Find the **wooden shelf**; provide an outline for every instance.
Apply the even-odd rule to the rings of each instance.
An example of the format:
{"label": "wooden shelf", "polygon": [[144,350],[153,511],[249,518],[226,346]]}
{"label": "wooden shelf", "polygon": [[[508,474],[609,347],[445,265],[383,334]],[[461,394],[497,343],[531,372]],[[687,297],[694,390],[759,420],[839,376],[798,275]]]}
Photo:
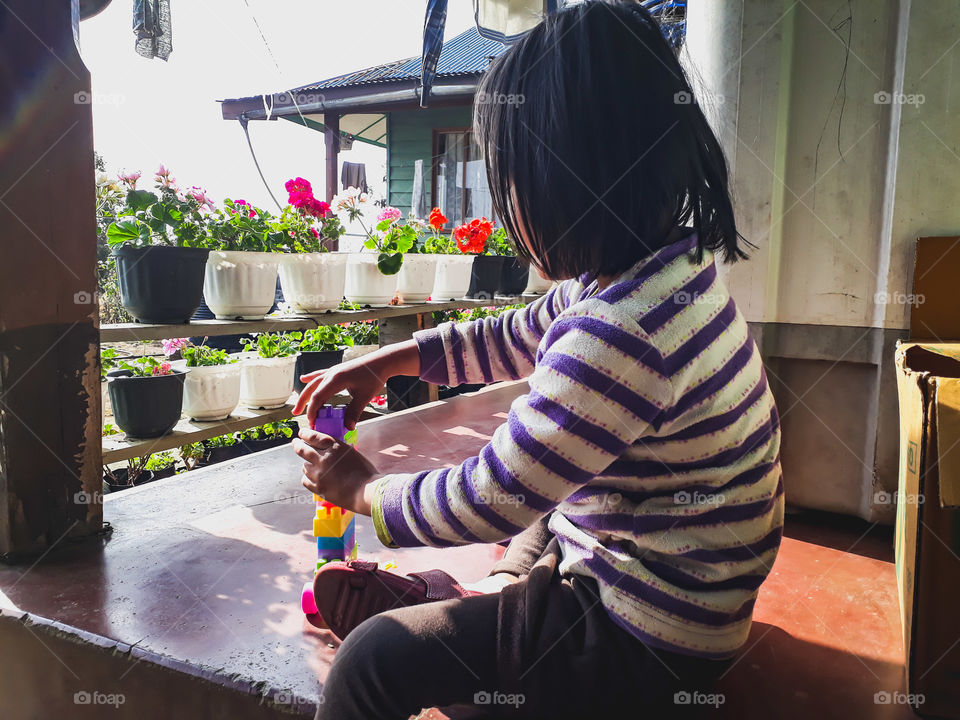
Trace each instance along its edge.
{"label": "wooden shelf", "polygon": [[230,417],[220,421],[200,422],[182,418],[171,433],[157,438],[143,439],[128,438],[124,433],[103,437],[103,464],[107,464],[139,457],[145,457],[156,452],[174,449],[193,442],[198,442],[209,438],[244,430],[270,422],[289,419],[292,415],[293,405],[287,405],[273,410],[251,410],[239,407]]}
{"label": "wooden shelf", "polygon": [[216,336],[260,332],[292,331],[310,329],[325,325],[413,315],[458,309],[466,309],[527,303],[540,296],[530,295],[505,298],[501,297],[490,300],[462,300],[440,303],[428,303],[392,306],[352,311],[333,311],[318,315],[276,315],[253,321],[206,320],[182,324],[145,324],[137,323],[109,324],[101,326],[100,335],[102,343],[161,340],[170,338],[196,336]]}
{"label": "wooden shelf", "polygon": [[[239,406],[226,420],[203,422],[182,418],[171,433],[160,437],[145,439],[130,438],[122,433],[107,436],[102,438],[102,452],[104,465],[177,448],[190,443],[197,442],[222,435],[241,431],[267,423],[293,418],[293,404],[297,398],[294,392],[287,404],[280,408],[269,410],[254,410]],[[348,394],[342,393],[330,398],[332,404],[348,404],[351,399]]]}

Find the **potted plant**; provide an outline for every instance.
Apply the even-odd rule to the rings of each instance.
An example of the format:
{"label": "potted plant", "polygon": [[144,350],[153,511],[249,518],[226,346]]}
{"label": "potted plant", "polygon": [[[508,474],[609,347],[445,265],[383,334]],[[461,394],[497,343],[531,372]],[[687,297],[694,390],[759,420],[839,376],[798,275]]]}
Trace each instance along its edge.
{"label": "potted plant", "polygon": [[257,452],[286,444],[299,431],[299,424],[294,420],[267,423],[239,433],[239,439],[245,447],[246,453]]}
{"label": "potted plant", "polygon": [[287,181],[288,205],[280,215],[280,224],[286,232],[284,252],[278,256],[280,279],[285,300],[294,311],[309,314],[317,314],[336,309],[343,297],[346,269],[347,254],[329,252],[327,247],[337,241],[346,231],[328,203],[315,199],[309,182],[301,178]]}
{"label": "potted plant", "polygon": [[231,356],[224,350],[201,345],[192,345],[181,338],[179,350],[186,368],[186,377],[184,383],[184,413],[193,420],[204,421],[224,420],[233,412],[239,403],[240,395],[241,376],[238,358]]}
{"label": "potted plant", "polygon": [[352,346],[354,342],[353,338],[345,332],[344,328],[338,325],[322,326],[304,331],[299,346],[299,353],[296,361],[294,377],[294,389],[300,393],[306,385],[301,380],[301,376],[318,370],[331,367],[342,362],[345,348]]}
{"label": "potted plant", "polygon": [[247,320],[262,319],[271,309],[275,300],[278,272],[278,256],[272,252],[285,242],[284,229],[268,212],[255,208],[244,201],[227,199],[223,209],[217,209],[209,216],[207,224],[208,243],[210,251],[205,270],[203,293],[206,304],[217,319],[236,319]]}
{"label": "potted plant", "polygon": [[494,229],[487,241],[487,245],[495,256],[503,257],[500,278],[496,292],[497,296],[516,297],[522,294],[527,284],[529,273],[528,264],[516,255],[515,249],[509,239],[505,228],[499,227]]}
{"label": "potted plant", "polygon": [[248,453],[248,449],[240,440],[236,432],[204,440],[202,444],[203,450],[202,460],[197,464],[209,465],[234,459]]}
{"label": "potted plant", "polygon": [[173,476],[176,471],[175,463],[176,459],[172,451],[163,451],[151,455],[146,461],[143,466],[144,470],[151,474],[151,480],[157,480]]}
{"label": "potted plant", "polygon": [[379,326],[377,320],[369,320],[365,321],[357,321],[343,324],[344,334],[352,339],[353,343],[344,350],[344,361],[348,361],[364,355],[379,349]]}
{"label": "potted plant", "polygon": [[209,250],[204,247],[205,229],[204,210],[212,206],[203,191],[196,189],[184,194],[179,192],[168,170],[162,166],[155,176],[158,193],[137,189],[140,172],[121,174],[120,179],[127,189],[124,205],[107,229],[106,237],[116,263],[119,289],[123,307],[136,321],[146,323],[186,323],[199,306],[202,298],[204,270]]}
{"label": "potted plant", "polygon": [[271,409],[281,407],[287,403],[292,392],[298,342],[302,336],[300,332],[289,333],[261,333],[256,335],[254,340],[245,340],[246,351],[241,364],[241,403],[248,407],[256,409]]}
{"label": "potted plant", "polygon": [[553,281],[542,276],[535,266],[531,263],[529,266],[527,284],[524,293],[529,294],[542,294],[548,292],[553,285]]}
{"label": "potted plant", "polygon": [[397,208],[387,207],[379,216],[377,230],[387,234],[390,247],[406,248],[398,274],[397,293],[400,303],[423,303],[430,297],[433,286],[437,262],[437,255],[426,252],[426,244],[423,234],[424,222],[413,217],[405,221],[401,220],[401,213]]}
{"label": "potted plant", "polygon": [[428,219],[431,234],[425,239],[423,253],[436,255],[437,263],[430,298],[433,302],[444,302],[464,298],[469,288],[474,256],[462,254],[453,239],[440,233],[442,229],[449,221],[438,208],[433,208]]}
{"label": "potted plant", "polygon": [[169,362],[161,362],[152,357],[144,357],[136,360],[119,362],[118,369],[108,372],[108,388],[116,423],[128,436],[139,438],[149,438],[161,436],[170,432],[179,420],[182,408],[184,373],[173,369]]}
{"label": "potted plant", "polygon": [[144,459],[140,458],[132,458],[125,467],[111,469],[109,466],[104,466],[103,485],[103,493],[119,492],[134,486],[144,484],[154,479],[152,471],[146,469]]}
{"label": "potted plant", "polygon": [[492,299],[499,286],[503,257],[492,254],[495,248],[488,242],[493,232],[493,223],[484,217],[475,219],[456,228],[453,235],[456,243],[461,252],[475,255],[467,297],[474,299]]}
{"label": "potted plant", "polygon": [[201,441],[200,442],[189,443],[179,448],[179,454],[184,463],[185,469],[189,471],[201,465],[206,455],[206,449]]}
{"label": "potted plant", "polygon": [[103,347],[101,350],[101,379],[100,383],[101,395],[101,406],[100,421],[102,426],[105,420],[106,408],[109,401],[107,377],[108,372],[116,367],[116,359],[119,355],[119,351],[114,348]]}
{"label": "potted plant", "polygon": [[333,199],[336,211],[345,213],[351,221],[358,221],[367,239],[363,243],[368,252],[349,253],[347,262],[344,295],[349,302],[364,306],[385,306],[391,303],[396,295],[398,274],[403,262],[403,255],[413,242],[407,234],[388,231],[391,223],[384,219],[378,221],[376,232],[369,231],[363,221],[363,208],[369,202],[366,193],[360,193],[358,189],[351,187]]}

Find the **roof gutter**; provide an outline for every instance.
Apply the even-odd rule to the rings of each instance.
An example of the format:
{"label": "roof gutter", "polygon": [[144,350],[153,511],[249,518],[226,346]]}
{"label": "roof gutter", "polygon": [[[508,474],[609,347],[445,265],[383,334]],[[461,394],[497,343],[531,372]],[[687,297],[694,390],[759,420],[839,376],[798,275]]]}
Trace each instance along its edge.
{"label": "roof gutter", "polygon": [[[225,119],[267,120],[282,116],[320,113],[328,111],[344,113],[349,110],[362,110],[366,108],[415,103],[419,106],[420,94],[418,87],[411,87],[402,89],[382,91],[360,96],[325,99],[322,93],[305,91],[294,93],[286,92],[228,101],[223,101],[222,114]],[[468,84],[434,86],[430,96],[435,99],[469,97],[476,93],[477,86],[475,82]],[[263,107],[246,109],[241,112],[230,111],[228,104],[238,103],[251,104],[259,100]],[[309,99],[305,102],[298,102],[298,97]]]}

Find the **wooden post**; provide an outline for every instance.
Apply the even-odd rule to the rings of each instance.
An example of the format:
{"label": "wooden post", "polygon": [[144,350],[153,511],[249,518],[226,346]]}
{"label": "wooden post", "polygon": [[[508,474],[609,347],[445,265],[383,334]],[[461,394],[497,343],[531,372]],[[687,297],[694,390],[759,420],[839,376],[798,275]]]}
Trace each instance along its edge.
{"label": "wooden post", "polygon": [[[437,400],[437,386],[420,381],[418,378],[399,376],[387,381],[387,391],[388,410],[393,411],[413,407]],[[432,314],[413,315],[379,319],[379,343],[381,347],[392,343],[410,340],[414,331],[432,327]]]}
{"label": "wooden post", "polygon": [[[336,113],[324,112],[324,122],[326,129],[324,133],[326,162],[326,202],[331,203],[338,190],[339,185],[338,170],[338,157],[340,146],[340,115]],[[339,240],[327,243],[328,249],[332,251],[339,250]]]}
{"label": "wooden post", "polygon": [[9,560],[50,549],[68,537],[93,534],[102,528],[98,312],[97,308],[95,190],[90,77],[75,46],[76,22],[70,0],[6,0],[0,14],[0,96],[4,98],[0,111],[0,240],[4,262],[0,263],[0,555]]}

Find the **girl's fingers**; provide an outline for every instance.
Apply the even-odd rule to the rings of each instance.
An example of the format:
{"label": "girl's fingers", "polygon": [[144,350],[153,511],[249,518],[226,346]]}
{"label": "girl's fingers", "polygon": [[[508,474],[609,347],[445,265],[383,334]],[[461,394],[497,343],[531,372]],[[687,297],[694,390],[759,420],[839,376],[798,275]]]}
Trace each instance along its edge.
{"label": "girl's fingers", "polygon": [[372,398],[364,398],[361,396],[352,399],[344,412],[344,425],[347,430],[354,430],[356,427],[356,423],[360,420],[362,413]]}
{"label": "girl's fingers", "polygon": [[325,368],[319,370],[308,373],[300,376],[301,381],[307,383],[317,378],[321,378],[326,373],[329,368]]}
{"label": "girl's fingers", "polygon": [[296,402],[292,414],[297,415],[303,412],[304,408],[313,395],[317,387],[321,384],[323,380],[324,379],[320,378],[308,381],[304,388],[299,395]]}
{"label": "girl's fingers", "polygon": [[300,439],[295,439],[292,444],[295,453],[307,463],[316,465],[320,463],[322,459],[318,451]]}

